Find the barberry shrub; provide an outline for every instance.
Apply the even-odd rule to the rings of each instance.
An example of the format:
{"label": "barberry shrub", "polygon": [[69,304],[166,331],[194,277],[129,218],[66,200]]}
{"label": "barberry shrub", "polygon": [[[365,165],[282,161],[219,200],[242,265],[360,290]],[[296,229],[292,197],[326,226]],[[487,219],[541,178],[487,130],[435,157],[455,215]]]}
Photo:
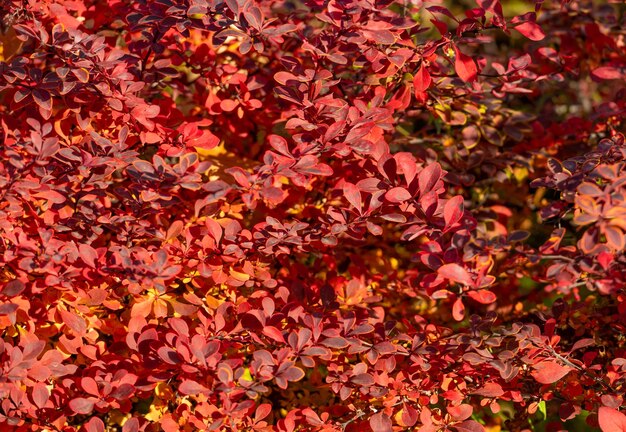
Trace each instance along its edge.
{"label": "barberry shrub", "polygon": [[4,431],[403,431],[439,432],[600,430],[607,432],[626,431],[626,288],[626,88],[626,6],[620,1],[224,0],[6,0],[1,4],[0,119],[0,427]]}

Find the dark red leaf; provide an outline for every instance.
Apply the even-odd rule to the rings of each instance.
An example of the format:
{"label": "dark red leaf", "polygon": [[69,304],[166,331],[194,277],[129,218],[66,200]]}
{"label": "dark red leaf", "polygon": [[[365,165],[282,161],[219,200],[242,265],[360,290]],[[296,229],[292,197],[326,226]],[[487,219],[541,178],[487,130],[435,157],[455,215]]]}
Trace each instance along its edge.
{"label": "dark red leaf", "polygon": [[462,196],[457,196],[452,198],[447,201],[444,207],[444,220],[446,229],[454,225],[460,220],[463,215],[464,207],[463,203],[464,201]]}
{"label": "dark red leaf", "polygon": [[420,196],[423,196],[428,193],[432,191],[435,186],[439,181],[443,174],[441,167],[438,163],[433,163],[424,168],[418,175],[418,181]]}
{"label": "dark red leaf", "polygon": [[7,283],[4,288],[0,291],[2,295],[9,297],[14,297],[18,295],[24,291],[26,285],[21,281],[16,279]]}

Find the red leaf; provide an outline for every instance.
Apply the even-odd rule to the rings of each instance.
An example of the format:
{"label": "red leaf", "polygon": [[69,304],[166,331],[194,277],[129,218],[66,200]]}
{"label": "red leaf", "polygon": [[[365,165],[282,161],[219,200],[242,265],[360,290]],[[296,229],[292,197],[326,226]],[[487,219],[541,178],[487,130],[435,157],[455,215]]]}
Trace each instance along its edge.
{"label": "red leaf", "polygon": [[78,247],[81,259],[91,268],[95,268],[98,257],[98,255],[95,249],[89,245],[85,244],[80,244]]}
{"label": "red leaf", "polygon": [[278,342],[284,343],[285,341],[282,332],[277,328],[273,326],[264,326],[262,332],[264,335]]}
{"label": "red leaf", "polygon": [[226,100],[222,100],[220,104],[220,108],[224,111],[228,112],[232,111],[237,108],[238,104],[239,105],[238,101],[236,101],[229,99],[224,99]]}
{"label": "red leaf", "polygon": [[462,404],[458,406],[451,406],[446,408],[448,412],[452,417],[456,421],[462,421],[468,419],[472,415],[473,409],[471,405],[467,404]]}
{"label": "red leaf", "polygon": [[416,99],[423,103],[427,100],[428,96],[427,97],[426,90],[431,86],[432,80],[430,74],[423,63],[419,69],[414,77],[413,82],[414,90]]}
{"label": "red leaf", "polygon": [[505,393],[502,388],[499,384],[495,383],[486,383],[481,390],[477,390],[474,394],[486,397],[490,397],[492,398],[501,396]]}
{"label": "red leaf", "polygon": [[7,283],[5,287],[0,291],[1,294],[10,297],[15,297],[25,290],[25,284],[21,281],[16,279]]}
{"label": "red leaf", "polygon": [[591,73],[594,78],[605,80],[610,80],[623,79],[624,75],[621,70],[615,67],[608,66],[605,66],[594,69]]}
{"label": "red leaf", "polygon": [[536,23],[531,21],[527,21],[515,27],[514,28],[524,36],[529,39],[535,41],[539,41],[545,38],[545,35],[540,26]]}
{"label": "red leaf", "polygon": [[80,414],[88,414],[92,412],[94,406],[94,402],[88,399],[84,398],[75,398],[70,401],[69,404],[70,409],[75,413]]}
{"label": "red leaf", "polygon": [[465,307],[463,303],[461,298],[457,298],[453,305],[452,312],[453,318],[457,321],[461,321],[464,319],[465,313]]}
{"label": "red leaf", "polygon": [[470,149],[476,146],[480,140],[481,134],[479,128],[475,125],[469,125],[463,129],[461,134],[462,136],[462,140],[463,144],[466,148]]}
{"label": "red leaf", "polygon": [[438,163],[434,163],[424,168],[419,174],[418,181],[420,196],[423,196],[429,192],[433,190],[439,180],[440,180],[443,173],[441,167]]}
{"label": "red leaf", "polygon": [[63,323],[78,335],[81,335],[85,333],[87,329],[87,325],[84,319],[80,317],[74,313],[63,310],[59,310]]}
{"label": "red leaf", "polygon": [[105,426],[102,420],[97,417],[92,417],[84,426],[85,430],[88,432],[104,432],[105,430]]}
{"label": "red leaf", "polygon": [[49,399],[49,391],[44,383],[38,383],[33,386],[32,395],[33,401],[38,408],[44,408]]}
{"label": "red leaf", "polygon": [[446,229],[447,229],[457,223],[461,218],[463,214],[464,208],[463,201],[464,203],[463,197],[459,195],[454,197],[447,201],[444,207],[444,217],[445,225]]}
{"label": "red leaf", "polygon": [[99,390],[97,382],[92,378],[90,377],[84,377],[82,378],[81,379],[81,386],[84,391],[92,395],[97,396],[99,395]]}
{"label": "red leaf", "polygon": [[484,304],[490,304],[496,301],[496,296],[493,292],[485,290],[481,290],[479,291],[469,291],[468,293],[469,297],[478,302]]}
{"label": "red leaf", "polygon": [[48,110],[48,111],[52,109],[52,99],[50,93],[46,90],[35,88],[32,94],[33,98],[37,105],[43,109]]}
{"label": "red leaf", "polygon": [[185,380],[179,385],[178,390],[179,392],[185,395],[193,395],[197,394],[208,393],[208,389],[204,386],[194,381],[190,380]]}
{"label": "red leaf", "polygon": [[412,196],[409,191],[404,188],[400,187],[394,187],[386,192],[385,199],[393,203],[401,203],[411,198]]}
{"label": "red leaf", "polygon": [[184,227],[183,221],[177,220],[172,223],[168,229],[165,239],[167,241],[174,239],[181,233]]}
{"label": "red leaf", "polygon": [[600,407],[598,413],[598,421],[602,432],[626,432],[626,415],[612,408],[606,407]]}
{"label": "red leaf", "polygon": [[542,384],[551,384],[561,379],[571,371],[571,368],[567,366],[563,366],[559,364],[554,361],[543,361],[533,366],[535,370],[532,371],[532,375],[536,381]]}
{"label": "red leaf", "polygon": [[401,417],[402,426],[412,427],[418,421],[419,415],[416,409],[409,405],[404,405],[401,411],[402,412]]}
{"label": "red leaf", "polygon": [[344,338],[340,337],[331,337],[324,339],[321,343],[326,346],[332,348],[341,349],[347,347],[349,344]]}
{"label": "red leaf", "polygon": [[392,432],[392,424],[391,419],[387,415],[382,412],[378,412],[371,417],[369,421],[371,427],[373,432]]}
{"label": "red leaf", "polygon": [[439,275],[451,281],[467,285],[472,285],[473,281],[470,273],[466,269],[455,263],[451,263],[449,264],[444,264],[437,270]]}
{"label": "red leaf", "polygon": [[476,64],[473,59],[469,56],[461,52],[456,45],[454,45],[455,57],[455,70],[458,76],[465,82],[471,82],[476,80],[478,70]]}
{"label": "red leaf", "polygon": [[122,427],[122,432],[138,432],[139,430],[139,421],[138,419],[133,417],[133,418],[128,419],[124,424],[123,429]]}
{"label": "red leaf", "polygon": [[468,420],[461,423],[456,424],[452,427],[458,432],[485,432],[485,428],[481,424],[476,421],[472,420]]}
{"label": "red leaf", "polygon": [[261,420],[269,415],[272,409],[272,408],[271,404],[269,404],[265,403],[258,406],[255,412],[255,421],[257,422]]}
{"label": "red leaf", "polygon": [[282,373],[282,377],[287,380],[293,382],[295,382],[301,380],[305,375],[304,371],[300,368],[298,367],[292,366]]}
{"label": "red leaf", "polygon": [[354,376],[349,380],[355,384],[362,386],[367,387],[371,386],[375,384],[375,380],[374,379],[370,374],[366,373],[362,373]]}
{"label": "red leaf", "polygon": [[343,193],[345,197],[352,206],[360,213],[362,205],[361,193],[358,187],[352,183],[346,182],[343,187]]}

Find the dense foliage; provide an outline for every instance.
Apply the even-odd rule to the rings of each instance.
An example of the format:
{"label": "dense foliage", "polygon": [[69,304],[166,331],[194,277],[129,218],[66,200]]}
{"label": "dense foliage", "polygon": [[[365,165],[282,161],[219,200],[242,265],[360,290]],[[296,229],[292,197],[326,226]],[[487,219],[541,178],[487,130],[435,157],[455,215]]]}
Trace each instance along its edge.
{"label": "dense foliage", "polygon": [[626,431],[626,291],[626,86],[626,7],[623,2],[584,1],[260,0],[4,0],[1,5],[0,124],[0,427],[4,431],[306,431],[456,431],[583,430]]}

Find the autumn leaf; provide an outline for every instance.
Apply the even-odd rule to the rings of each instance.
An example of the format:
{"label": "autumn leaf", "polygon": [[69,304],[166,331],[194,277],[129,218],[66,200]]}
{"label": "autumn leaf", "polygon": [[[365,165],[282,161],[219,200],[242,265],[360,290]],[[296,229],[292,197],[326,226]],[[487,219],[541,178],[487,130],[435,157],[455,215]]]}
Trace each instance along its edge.
{"label": "autumn leaf", "polygon": [[454,64],[455,70],[458,76],[465,82],[474,82],[477,78],[478,69],[473,59],[469,56],[461,52],[459,48],[454,44],[453,47],[455,54]]}
{"label": "autumn leaf", "polygon": [[602,432],[626,432],[626,415],[620,412],[615,409],[607,407],[600,407],[598,413],[598,421]]}
{"label": "autumn leaf", "polygon": [[566,375],[572,370],[569,366],[563,366],[554,361],[547,360],[549,361],[543,361],[533,366],[534,369],[531,373],[534,378],[538,382],[542,384],[551,384],[562,379]]}

